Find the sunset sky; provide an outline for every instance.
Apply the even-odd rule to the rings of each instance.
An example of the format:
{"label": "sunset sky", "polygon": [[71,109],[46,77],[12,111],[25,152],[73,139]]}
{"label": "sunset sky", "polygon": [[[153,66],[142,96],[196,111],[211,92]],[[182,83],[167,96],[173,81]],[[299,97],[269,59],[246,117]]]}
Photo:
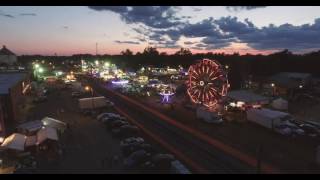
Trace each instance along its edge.
{"label": "sunset sky", "polygon": [[156,7],[147,6],[143,7],[135,6],[110,6],[88,7],[84,6],[52,7],[0,7],[0,45],[5,45],[18,55],[26,54],[59,55],[69,55],[83,53],[96,54],[96,43],[98,43],[98,54],[117,54],[128,48],[135,52],[142,51],[148,45],[170,53],[177,51],[180,47],[189,48],[193,52],[224,52],[229,53],[238,52],[242,54],[249,53],[255,54],[260,53],[265,54],[280,50],[287,49],[295,53],[302,53],[320,49],[320,7],[304,7],[294,6],[290,7],[280,6],[238,6],[234,7],[218,6]]}

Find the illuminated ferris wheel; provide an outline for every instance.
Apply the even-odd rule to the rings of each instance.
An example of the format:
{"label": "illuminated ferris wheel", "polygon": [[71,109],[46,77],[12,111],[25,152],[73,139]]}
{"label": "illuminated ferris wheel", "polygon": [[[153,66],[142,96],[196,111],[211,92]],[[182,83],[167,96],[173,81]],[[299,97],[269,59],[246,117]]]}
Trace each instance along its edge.
{"label": "illuminated ferris wheel", "polygon": [[203,105],[207,107],[212,107],[217,104],[222,97],[226,95],[229,86],[227,77],[227,73],[225,72],[223,67],[215,60],[203,59],[198,63],[193,65],[189,67],[188,74],[189,78],[187,82],[187,88],[188,86],[187,92],[192,102]]}

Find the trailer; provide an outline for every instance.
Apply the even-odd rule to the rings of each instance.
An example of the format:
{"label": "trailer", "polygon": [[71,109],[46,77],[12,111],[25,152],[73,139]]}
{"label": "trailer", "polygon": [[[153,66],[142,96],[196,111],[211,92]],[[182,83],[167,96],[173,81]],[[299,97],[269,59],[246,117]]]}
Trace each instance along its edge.
{"label": "trailer", "polygon": [[252,109],[250,109],[246,111],[247,116],[247,120],[272,130],[274,130],[274,128],[279,126],[284,123],[288,120],[292,119],[291,118],[290,114],[283,112],[267,109],[266,108],[258,109],[250,108]]}
{"label": "trailer", "polygon": [[83,110],[84,109],[95,109],[105,107],[109,105],[110,105],[110,101],[108,101],[105,97],[101,96],[99,97],[95,97],[85,98],[79,99],[79,108]]}

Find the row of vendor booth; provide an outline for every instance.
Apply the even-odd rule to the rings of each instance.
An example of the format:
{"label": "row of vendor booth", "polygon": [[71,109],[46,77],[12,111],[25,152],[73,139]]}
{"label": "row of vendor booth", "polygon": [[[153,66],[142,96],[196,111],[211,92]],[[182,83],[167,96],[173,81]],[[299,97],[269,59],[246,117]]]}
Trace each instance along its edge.
{"label": "row of vendor booth", "polygon": [[31,121],[21,124],[16,128],[16,132],[5,138],[0,147],[0,151],[3,156],[1,158],[11,159],[8,161],[16,160],[18,163],[24,157],[32,156],[36,156],[40,154],[45,154],[48,159],[55,157],[59,154],[59,138],[62,133],[66,130],[67,124],[54,118],[46,117],[41,120]]}

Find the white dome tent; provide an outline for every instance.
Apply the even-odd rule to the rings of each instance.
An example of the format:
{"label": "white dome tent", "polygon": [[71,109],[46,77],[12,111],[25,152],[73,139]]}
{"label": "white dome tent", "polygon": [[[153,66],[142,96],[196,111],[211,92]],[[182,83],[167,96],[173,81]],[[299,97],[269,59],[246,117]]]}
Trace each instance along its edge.
{"label": "white dome tent", "polygon": [[288,110],[288,101],[285,100],[281,98],[279,98],[277,99],[272,102],[272,106],[274,109],[281,110]]}

